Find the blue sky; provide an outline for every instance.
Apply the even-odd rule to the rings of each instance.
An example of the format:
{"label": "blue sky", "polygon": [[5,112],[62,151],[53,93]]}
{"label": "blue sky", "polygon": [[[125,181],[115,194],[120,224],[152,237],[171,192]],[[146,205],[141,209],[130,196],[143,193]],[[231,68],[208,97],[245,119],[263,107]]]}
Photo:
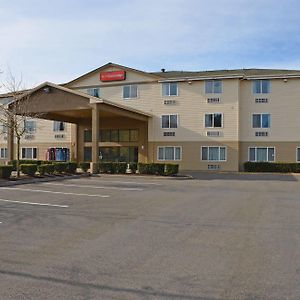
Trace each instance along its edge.
{"label": "blue sky", "polygon": [[256,67],[267,68],[300,69],[300,1],[296,0],[279,1],[275,0],[217,0],[213,1],[193,0],[108,0],[87,0],[77,1],[55,0],[49,1],[23,0],[0,0],[0,69],[5,72],[0,76],[0,80],[4,81],[9,67],[16,76],[22,75],[25,85],[30,87],[45,81],[60,83],[68,81],[110,61],[145,71],[157,71],[163,68],[170,70],[200,70],[246,68]]}

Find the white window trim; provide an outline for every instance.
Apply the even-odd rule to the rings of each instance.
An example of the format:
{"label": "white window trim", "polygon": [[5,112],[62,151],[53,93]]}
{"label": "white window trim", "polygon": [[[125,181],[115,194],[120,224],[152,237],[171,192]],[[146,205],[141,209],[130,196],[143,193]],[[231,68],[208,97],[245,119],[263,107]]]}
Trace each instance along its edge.
{"label": "white window trim", "polygon": [[[223,93],[223,80],[221,79],[207,79],[209,80],[205,80],[204,83],[204,93],[207,95],[219,95]],[[216,93],[214,88],[214,84],[213,87],[213,92],[211,93],[206,92],[206,82],[210,82],[208,81],[221,81],[221,91],[220,93]]]}
{"label": "white window trim", "polygon": [[[32,134],[36,133],[37,129],[37,121],[32,119],[27,119],[29,120],[24,120],[25,133],[28,134]],[[34,125],[34,130],[32,131],[27,131],[26,127],[26,123],[29,122],[35,122],[33,123]]]}
{"label": "white window trim", "polygon": [[[214,112],[210,113],[208,112],[204,114],[204,128],[208,128],[212,129],[217,128],[215,129],[224,128],[224,114],[220,112]],[[206,127],[205,124],[205,116],[208,114],[221,114],[222,116],[222,118],[221,127]]]}
{"label": "white window trim", "polygon": [[[62,121],[53,121],[53,128],[53,132],[65,132],[66,130],[66,122]],[[64,129],[62,130],[54,130],[55,129],[54,126],[55,122],[64,123]]]}
{"label": "white window trim", "polygon": [[[200,152],[201,161],[208,162],[227,162],[227,146],[217,146],[211,145],[209,146],[201,146],[201,154]],[[208,151],[208,159],[206,160],[203,159],[202,154],[202,148],[206,148],[204,147],[208,148],[213,147],[218,147],[219,149],[219,159],[220,157],[220,148],[225,148],[225,160],[209,160],[209,148]]]}
{"label": "white window trim", "polygon": [[298,154],[297,156],[298,152],[298,149],[300,149],[300,147],[296,147],[296,161],[297,163],[300,162],[300,160],[298,160]]}
{"label": "white window trim", "polygon": [[[271,113],[265,112],[259,112],[255,113],[252,113],[251,118],[252,129],[270,129],[271,127]],[[264,114],[268,114],[270,116],[269,121],[269,127],[265,127],[267,128],[260,126],[262,127],[253,127],[253,115],[257,115],[259,114],[260,116],[260,122],[262,126],[262,115]]]}
{"label": "white window trim", "polygon": [[[165,130],[168,129],[172,129],[172,130],[174,129],[175,130],[179,128],[179,114],[177,113],[165,113],[167,114],[162,114],[160,118],[160,124],[161,129]],[[170,116],[172,115],[176,115],[177,117],[177,127],[175,128],[171,128],[170,125]],[[168,114],[169,118],[169,127],[163,127],[162,120],[163,116],[167,116]]]}
{"label": "white window trim", "polygon": [[[160,161],[181,161],[183,156],[182,150],[182,146],[167,145],[165,146],[157,146],[157,160]],[[174,149],[174,160],[164,159],[159,159],[159,148],[165,148],[167,147],[173,147]],[[180,159],[175,159],[175,148],[180,148]]]}
{"label": "white window trim", "polygon": [[[123,94],[123,99],[138,99],[139,97],[139,89],[137,84],[126,84],[128,85],[124,85],[122,90]],[[137,88],[137,97],[124,97],[124,89],[125,87],[129,87],[130,89],[129,95],[130,93],[131,95],[131,90],[132,86],[136,86]]]}
{"label": "white window trim", "polygon": [[[8,155],[8,149],[5,147],[1,147],[0,150],[0,159],[7,159]],[[3,157],[1,154],[1,150],[3,150],[4,148],[4,151],[2,152],[6,153],[6,156]]]}
{"label": "white window trim", "polygon": [[[21,155],[21,159],[37,160],[38,158],[38,148],[36,147],[22,147],[21,149],[21,153],[20,153]],[[36,149],[36,158],[31,157],[33,158],[27,158],[23,157],[22,153],[23,151],[23,149]],[[33,155],[33,150],[32,153]]]}
{"label": "white window trim", "polygon": [[[267,95],[271,93],[271,80],[267,79],[256,79],[252,80],[252,94],[257,95]],[[262,81],[268,81],[269,83],[269,92],[267,93],[263,93],[262,90]],[[256,81],[260,81],[260,86],[261,92],[259,93],[255,93],[254,90],[254,82]]]}
{"label": "white window trim", "polygon": [[[178,82],[163,82],[162,85],[162,96],[165,97],[175,97],[179,96],[179,84]],[[173,84],[175,83],[177,84],[176,93],[176,95],[170,95],[170,85],[173,83]],[[168,84],[169,88],[168,89],[169,93],[168,95],[164,95],[163,92],[163,86],[164,84]]]}
{"label": "white window trim", "polygon": [[248,149],[248,162],[258,162],[257,159],[255,161],[251,161],[250,158],[250,148],[255,148],[255,151],[256,155],[254,156],[257,156],[257,148],[264,148],[268,149],[270,148],[274,148],[274,160],[272,161],[265,161],[268,162],[276,162],[276,147],[274,146],[249,146]]}
{"label": "white window trim", "polygon": [[98,97],[97,96],[94,96],[94,92],[92,96],[89,92],[89,90],[94,90],[92,91],[97,90],[98,90],[98,96],[99,98],[100,96],[100,87],[91,87],[86,89],[86,93],[90,96],[94,97]]}

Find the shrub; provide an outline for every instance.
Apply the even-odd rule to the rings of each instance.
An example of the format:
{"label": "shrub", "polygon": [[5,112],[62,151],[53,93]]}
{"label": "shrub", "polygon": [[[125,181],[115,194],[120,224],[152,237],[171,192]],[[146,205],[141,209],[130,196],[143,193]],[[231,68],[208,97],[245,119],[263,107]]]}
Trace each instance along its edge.
{"label": "shrub", "polygon": [[121,174],[125,174],[127,166],[127,163],[125,162],[100,162],[99,165],[99,170],[101,173],[105,173],[116,174],[114,173]]}
{"label": "shrub", "polygon": [[0,178],[7,179],[9,179],[11,175],[11,173],[13,170],[13,166],[9,165],[4,165],[6,166],[0,166]]}
{"label": "shrub", "polygon": [[41,174],[39,175],[52,174],[54,173],[54,165],[52,164],[42,164],[37,166],[37,171]]}
{"label": "shrub", "polygon": [[165,175],[173,175],[177,174],[179,169],[179,165],[177,164],[166,164],[165,167]]}
{"label": "shrub", "polygon": [[53,162],[54,168],[54,172],[58,174],[66,173],[68,169],[68,162]]}
{"label": "shrub", "polygon": [[149,174],[164,175],[165,164],[159,163],[148,163],[150,164],[142,163],[138,163],[138,169],[141,175],[142,174]]}
{"label": "shrub", "polygon": [[77,169],[77,163],[75,162],[68,162],[68,165],[67,172],[71,174],[75,174]]}
{"label": "shrub", "polygon": [[30,176],[34,176],[37,170],[37,164],[21,164],[20,167],[20,171],[21,169],[22,173],[26,174]]}
{"label": "shrub", "polygon": [[136,173],[136,172],[138,165],[138,164],[134,162],[130,162],[132,163],[129,163],[129,166],[132,171],[132,173]]}
{"label": "shrub", "polygon": [[298,163],[280,163],[260,162],[248,162],[244,163],[244,170],[247,172],[280,172],[285,173],[296,172],[300,172],[300,164]]}
{"label": "shrub", "polygon": [[[19,161],[20,165],[23,164],[33,164],[40,165],[46,161],[38,160],[32,160],[26,159],[28,160],[24,159],[22,159]],[[16,170],[16,166],[17,160],[13,160],[9,162],[10,163],[8,164],[13,166],[13,170]]]}
{"label": "shrub", "polygon": [[88,162],[81,162],[80,161],[79,166],[82,170],[83,172],[87,172],[87,171],[90,167],[90,163]]}
{"label": "shrub", "polygon": [[100,162],[99,165],[99,172],[104,173],[114,173],[112,162]]}

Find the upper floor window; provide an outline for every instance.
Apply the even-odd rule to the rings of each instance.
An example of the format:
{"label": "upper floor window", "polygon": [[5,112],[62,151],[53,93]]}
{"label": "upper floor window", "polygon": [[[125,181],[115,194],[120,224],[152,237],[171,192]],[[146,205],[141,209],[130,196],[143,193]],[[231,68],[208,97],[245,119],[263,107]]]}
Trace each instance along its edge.
{"label": "upper floor window", "polygon": [[227,158],[226,147],[212,146],[206,146],[201,148],[201,159],[204,161],[226,161]]}
{"label": "upper floor window", "polygon": [[25,120],[24,123],[24,127],[26,132],[29,133],[34,133],[36,130],[36,121],[32,120]]}
{"label": "upper floor window", "polygon": [[178,116],[177,114],[174,114],[170,115],[162,115],[162,128],[168,128],[166,129],[173,128],[177,128],[178,126]]}
{"label": "upper floor window", "polygon": [[296,149],[296,156],[297,162],[300,162],[300,149],[298,146]]}
{"label": "upper floor window", "polygon": [[7,158],[7,148],[0,148],[0,159],[4,159]]}
{"label": "upper floor window", "polygon": [[273,147],[250,147],[249,150],[249,161],[256,162],[274,162],[275,160],[275,148]]}
{"label": "upper floor window", "polygon": [[3,134],[8,133],[8,126],[4,124],[1,124],[0,122],[0,135]]}
{"label": "upper floor window", "polygon": [[252,124],[253,128],[270,128],[270,114],[262,113],[264,114],[253,114],[252,117]]}
{"label": "upper floor window", "polygon": [[266,94],[270,93],[270,80],[263,79],[265,80],[254,80],[253,83],[253,93],[256,94]]}
{"label": "upper floor window", "polygon": [[123,86],[123,98],[126,99],[137,98],[138,96],[138,90],[137,85],[125,85],[127,86]]}
{"label": "upper floor window", "polygon": [[90,88],[88,89],[87,90],[87,94],[91,96],[98,97],[99,99],[100,95],[100,89],[98,88]]}
{"label": "upper floor window", "polygon": [[21,151],[21,155],[22,159],[36,159],[37,157],[37,148],[22,148]]}
{"label": "upper floor window", "polygon": [[177,82],[174,82],[170,83],[163,83],[162,86],[162,95],[165,96],[178,96],[178,84]]}
{"label": "upper floor window", "polygon": [[209,113],[205,114],[205,127],[208,128],[219,128],[223,126],[223,114],[221,113]]}
{"label": "upper floor window", "polygon": [[222,80],[206,80],[205,83],[205,92],[206,94],[217,93],[222,93]]}
{"label": "upper floor window", "polygon": [[54,121],[53,126],[53,131],[64,131],[65,129],[65,123],[60,121]]}

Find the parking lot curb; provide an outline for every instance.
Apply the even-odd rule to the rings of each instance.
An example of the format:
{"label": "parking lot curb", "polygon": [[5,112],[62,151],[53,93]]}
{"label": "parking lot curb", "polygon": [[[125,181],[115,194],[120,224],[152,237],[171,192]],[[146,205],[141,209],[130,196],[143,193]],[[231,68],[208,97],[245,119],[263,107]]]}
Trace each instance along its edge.
{"label": "parking lot curb", "polygon": [[165,180],[169,179],[178,180],[190,180],[195,178],[191,175],[185,174],[179,174],[175,176],[167,176],[151,175],[147,175],[129,174],[110,174],[104,173],[102,174],[93,174],[90,176],[95,177],[111,177],[132,178],[132,179],[139,178],[145,178],[155,180],[155,179],[159,180],[163,179]]}
{"label": "parking lot curb", "polygon": [[0,181],[0,187],[4,187],[17,185],[28,184],[43,182],[58,181],[70,179],[78,179],[83,177],[87,177],[92,176],[88,173],[84,173],[86,174],[70,175],[58,176],[54,177],[34,178],[30,178],[15,180]]}

